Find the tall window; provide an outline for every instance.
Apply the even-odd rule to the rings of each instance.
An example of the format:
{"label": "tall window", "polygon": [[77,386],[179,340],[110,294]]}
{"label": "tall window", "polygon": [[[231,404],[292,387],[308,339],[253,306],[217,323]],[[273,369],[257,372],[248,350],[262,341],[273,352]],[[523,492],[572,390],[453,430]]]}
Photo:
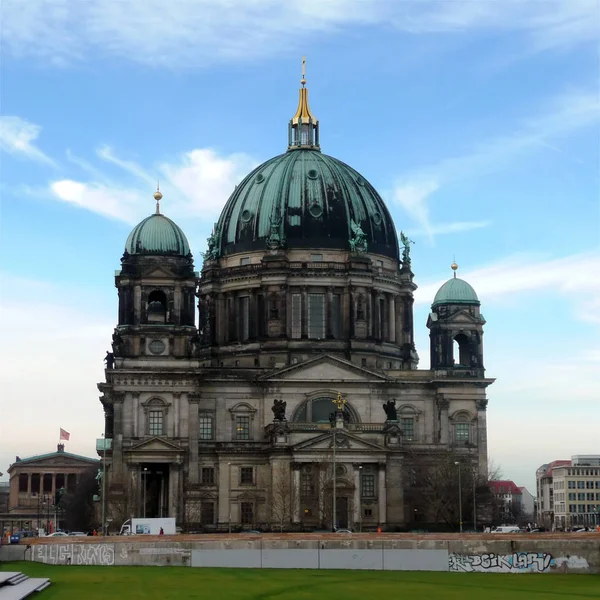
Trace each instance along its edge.
{"label": "tall window", "polygon": [[158,436],[163,435],[163,411],[151,410],[149,413],[149,434]]}
{"label": "tall window", "polygon": [[384,337],[385,323],[385,300],[382,298],[378,298],[378,337],[382,340]]}
{"label": "tall window", "polygon": [[240,484],[247,485],[253,485],[254,481],[254,471],[253,467],[240,467]]}
{"label": "tall window", "polygon": [[364,498],[371,498],[375,496],[375,475],[371,474],[362,474],[361,481],[361,496]]}
{"label": "tall window", "polygon": [[469,442],[469,429],[470,427],[468,423],[455,423],[455,442]]}
{"label": "tall window", "polygon": [[236,431],[235,436],[237,440],[250,440],[250,416],[236,416]]}
{"label": "tall window", "polygon": [[243,341],[247,341],[249,338],[249,297],[246,296],[239,298],[239,306],[240,340]]}
{"label": "tall window", "polygon": [[202,524],[214,524],[215,517],[214,502],[205,502],[203,501],[201,505],[201,514],[200,516]]}
{"label": "tall window", "polygon": [[332,335],[334,339],[339,339],[342,337],[341,330],[341,294],[335,294],[332,296],[331,315],[331,327]]}
{"label": "tall window", "polygon": [[301,497],[313,497],[315,493],[315,488],[314,483],[313,474],[309,472],[303,472],[301,475]]}
{"label": "tall window", "polygon": [[254,516],[253,505],[251,502],[241,502],[241,524],[253,524],[254,520]]}
{"label": "tall window", "polygon": [[325,294],[308,294],[308,337],[312,339],[321,339],[325,338]]}
{"label": "tall window", "polygon": [[411,416],[410,418],[400,418],[400,424],[403,434],[404,440],[409,441],[414,441],[414,420]]}
{"label": "tall window", "polygon": [[291,333],[291,337],[295,339],[300,339],[302,331],[301,330],[302,325],[301,302],[301,294],[291,294],[292,308],[292,316]]}
{"label": "tall window", "polygon": [[215,481],[215,471],[213,467],[203,467],[201,470],[201,483],[207,485],[214,485]]}
{"label": "tall window", "polygon": [[208,415],[203,416],[201,415],[199,419],[199,440],[213,440],[213,417]]}

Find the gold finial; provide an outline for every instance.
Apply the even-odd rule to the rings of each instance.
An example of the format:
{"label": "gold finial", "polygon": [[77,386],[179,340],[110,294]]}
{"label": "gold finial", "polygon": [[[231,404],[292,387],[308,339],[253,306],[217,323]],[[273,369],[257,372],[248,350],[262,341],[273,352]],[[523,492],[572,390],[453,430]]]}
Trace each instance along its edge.
{"label": "gold finial", "polygon": [[302,58],[302,76],[301,81],[302,87],[304,87],[306,83],[306,77],[305,79],[306,73],[306,58],[304,55]]}
{"label": "gold finial", "polygon": [[455,262],[454,262],[451,264],[451,268],[454,272],[454,278],[456,278],[456,272],[458,268],[458,264]]}
{"label": "gold finial", "polygon": [[160,210],[159,203],[163,196],[159,188],[159,182],[157,182],[157,189],[153,196],[156,201],[156,214],[160,214]]}
{"label": "gold finial", "polygon": [[332,402],[336,405],[338,411],[340,412],[344,409],[343,408],[347,401],[342,397],[341,392],[338,392],[337,398]]}

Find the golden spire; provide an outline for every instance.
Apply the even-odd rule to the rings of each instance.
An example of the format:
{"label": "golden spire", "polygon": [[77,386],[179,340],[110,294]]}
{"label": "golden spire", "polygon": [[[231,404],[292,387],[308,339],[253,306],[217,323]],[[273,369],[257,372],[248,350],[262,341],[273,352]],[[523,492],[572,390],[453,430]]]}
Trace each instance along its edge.
{"label": "golden spire", "polygon": [[157,189],[153,196],[156,202],[156,213],[154,214],[161,214],[160,212],[160,208],[159,203],[163,196],[159,188],[159,181],[157,181]]}
{"label": "golden spire", "polygon": [[456,278],[456,272],[458,268],[458,264],[454,261],[451,266],[451,268],[454,272],[454,278]]}
{"label": "golden spire", "polygon": [[300,81],[302,86],[299,92],[299,101],[297,110],[295,114],[292,118],[292,124],[298,126],[300,118],[303,124],[304,123],[308,124],[310,119],[316,126],[317,121],[310,109],[308,102],[308,91],[305,87],[306,81],[306,57],[302,57],[302,76]]}

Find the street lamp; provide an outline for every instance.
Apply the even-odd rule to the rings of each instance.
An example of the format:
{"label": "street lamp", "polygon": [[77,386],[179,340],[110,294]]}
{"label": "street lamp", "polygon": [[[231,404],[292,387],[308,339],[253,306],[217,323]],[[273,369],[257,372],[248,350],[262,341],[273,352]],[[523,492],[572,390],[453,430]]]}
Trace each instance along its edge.
{"label": "street lamp", "polygon": [[462,501],[461,478],[461,472],[460,465],[459,461],[455,461],[454,465],[455,464],[458,468],[458,487],[459,509],[459,530],[462,535],[463,529],[462,506]]}
{"label": "street lamp", "polygon": [[228,463],[228,531],[231,535],[232,527],[232,515],[231,494],[231,488],[232,490],[231,481],[231,462]]}
{"label": "street lamp", "polygon": [[144,482],[143,483],[143,518],[146,518],[146,494],[147,480],[147,476],[148,468],[144,466],[143,473],[144,477],[143,478]]}
{"label": "street lamp", "polygon": [[474,532],[477,532],[477,524],[476,503],[476,479],[477,471],[475,467],[473,469],[473,526]]}
{"label": "street lamp", "polygon": [[104,432],[101,435],[103,442],[103,458],[102,481],[102,500],[101,519],[102,535],[105,536],[105,522],[106,500],[106,445],[107,441]]}
{"label": "street lamp", "polygon": [[332,436],[333,438],[333,450],[332,454],[333,468],[333,482],[332,489],[333,487],[332,510],[333,514],[332,519],[332,530],[335,532],[337,528],[337,507],[336,503],[337,501],[336,497],[337,493],[336,486],[337,482],[336,481],[337,476],[336,469],[336,434],[338,417],[341,415],[343,420],[343,410],[346,400],[342,396],[340,392],[338,392],[337,398],[332,401],[336,406],[335,419],[334,419]]}
{"label": "street lamp", "polygon": [[359,501],[359,532],[362,532],[362,501],[361,503],[362,497],[362,465],[359,465],[358,470],[359,468],[359,495],[358,493]]}

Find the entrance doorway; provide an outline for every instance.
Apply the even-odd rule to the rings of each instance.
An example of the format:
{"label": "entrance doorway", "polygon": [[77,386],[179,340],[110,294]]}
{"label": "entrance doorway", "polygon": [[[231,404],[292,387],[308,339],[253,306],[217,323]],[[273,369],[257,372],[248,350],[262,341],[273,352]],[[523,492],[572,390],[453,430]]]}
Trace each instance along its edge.
{"label": "entrance doorway", "polygon": [[160,518],[168,516],[169,482],[169,464],[141,464],[141,479],[142,495],[141,502],[142,510],[140,516],[144,518]]}
{"label": "entrance doorway", "polygon": [[337,528],[340,529],[340,528],[344,529],[349,527],[349,513],[348,508],[349,504],[348,497],[336,497],[336,518]]}

